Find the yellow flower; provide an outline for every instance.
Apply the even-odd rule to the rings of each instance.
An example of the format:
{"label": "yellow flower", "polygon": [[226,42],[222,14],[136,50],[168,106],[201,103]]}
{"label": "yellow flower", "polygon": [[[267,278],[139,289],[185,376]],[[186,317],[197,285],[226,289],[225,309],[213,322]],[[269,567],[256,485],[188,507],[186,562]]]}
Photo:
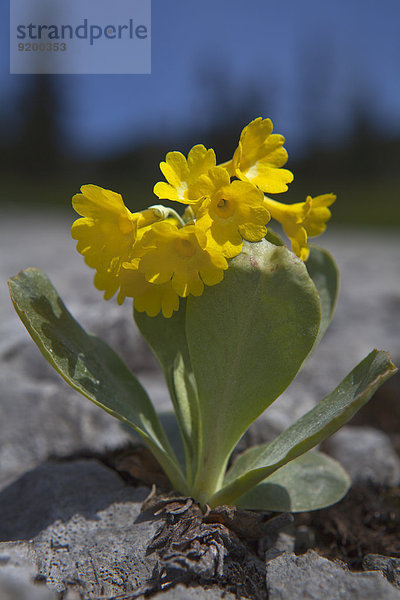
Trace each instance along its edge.
{"label": "yellow flower", "polygon": [[117,298],[119,305],[124,301],[125,297],[133,297],[135,309],[141,312],[145,312],[150,316],[155,316],[161,312],[165,318],[171,317],[174,311],[179,310],[179,295],[173,290],[171,280],[165,283],[160,285],[153,284],[146,281],[145,275],[138,270],[140,258],[136,258],[129,262],[124,262],[119,276],[120,288]]}
{"label": "yellow flower", "polygon": [[76,220],[72,226],[71,231],[72,237],[77,240],[77,249],[84,257],[87,264],[92,268],[96,269],[95,284],[98,289],[104,290],[104,299],[110,299],[118,289],[119,285],[118,276],[122,263],[130,259],[136,241],[150,224],[163,218],[157,209],[149,209],[136,213],[131,213],[125,205],[120,194],[94,185],[85,185],[81,187],[81,193],[73,196],[73,207],[83,217]]}
{"label": "yellow flower", "polygon": [[270,218],[270,214],[263,204],[264,197],[261,191],[249,183],[235,180],[231,184],[229,174],[224,167],[213,167],[207,176],[203,175],[199,179],[197,185],[198,192],[207,198],[195,209],[197,220],[196,225],[206,231],[211,243],[220,248],[226,257],[231,258],[240,253],[243,243],[243,239],[254,242],[258,241],[266,235],[266,224]]}
{"label": "yellow flower", "polygon": [[293,252],[303,260],[307,260],[309,254],[308,237],[314,237],[320,235],[326,228],[326,222],[331,218],[331,213],[328,207],[335,201],[336,196],[332,194],[324,194],[313,198],[309,195],[305,202],[297,203],[290,205],[286,205],[266,197],[264,200],[264,204],[271,214],[272,218],[280,222],[286,234],[291,240]]}
{"label": "yellow flower", "polygon": [[187,159],[179,152],[169,152],[166,157],[166,162],[160,162],[160,168],[168,183],[164,182],[158,182],[154,187],[154,193],[161,199],[167,199],[180,202],[187,204],[195,204],[199,199],[193,186],[200,175],[208,173],[209,169],[216,165],[216,159],[214,151],[211,149],[207,150],[203,145],[196,145],[190,151]]}
{"label": "yellow flower", "polygon": [[135,250],[135,257],[139,258],[138,270],[145,275],[146,281],[157,286],[170,282],[175,293],[184,298],[190,294],[198,296],[203,293],[204,285],[215,285],[223,279],[223,271],[228,268],[228,263],[222,253],[208,246],[206,234],[195,225],[187,225],[179,229],[173,224],[165,221],[155,224],[146,231]]}
{"label": "yellow flower", "polygon": [[336,199],[336,195],[332,194],[325,194],[314,197],[308,196],[305,202],[308,204],[309,208],[306,218],[304,222],[304,226],[309,237],[315,237],[323,233],[326,228],[326,223],[331,217],[331,212],[328,207],[334,203]]}
{"label": "yellow flower", "polygon": [[265,192],[274,194],[287,191],[288,185],[293,179],[293,174],[288,170],[280,168],[287,162],[288,155],[283,146],[285,140],[282,135],[272,134],[273,125],[270,119],[263,119],[259,116],[244,128],[241,134],[238,146],[231,161],[223,165],[229,170],[230,174],[244,181],[251,182]]}

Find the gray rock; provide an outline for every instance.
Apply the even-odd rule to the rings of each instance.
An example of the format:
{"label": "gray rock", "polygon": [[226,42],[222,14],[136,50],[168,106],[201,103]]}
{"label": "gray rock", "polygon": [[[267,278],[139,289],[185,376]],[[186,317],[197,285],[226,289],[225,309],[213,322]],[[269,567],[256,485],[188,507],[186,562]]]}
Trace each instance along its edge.
{"label": "gray rock", "polygon": [[[171,589],[159,592],[150,597],[154,600],[188,600],[194,598],[197,600],[234,600],[238,597],[230,593],[217,587],[212,587],[205,589],[199,586],[187,587],[181,584],[178,584]],[[137,600],[144,600],[146,596],[139,596]],[[243,597],[239,597],[243,599],[243,600],[247,600]]]}
{"label": "gray rock", "polygon": [[37,581],[37,574],[38,570],[36,562],[36,557],[30,543],[26,542],[10,542],[8,543],[0,543],[0,596],[1,600],[56,600],[56,595],[45,585],[43,581]]}
{"label": "gray rock", "polygon": [[264,556],[266,565],[272,560],[285,552],[294,552],[295,548],[295,544],[296,540],[294,536],[288,533],[284,532],[280,532],[277,537],[275,543],[267,549]]}
{"label": "gray rock", "polygon": [[383,432],[370,427],[357,427],[345,426],[326,442],[326,447],[329,453],[343,465],[348,472],[354,484],[364,484],[370,482],[379,485],[396,486],[400,481],[400,460],[388,436]]}
{"label": "gray rock", "polygon": [[[124,446],[133,440],[137,441],[140,437],[122,426],[119,421],[70,388],[55,372],[55,378],[37,379],[12,371],[7,363],[0,365],[1,396],[0,409],[0,490],[25,472],[51,457],[62,457],[90,452],[106,452]],[[161,410],[171,410],[170,403],[163,380],[155,374],[144,373],[140,378],[156,406]],[[39,355],[39,360],[45,361],[35,346],[34,353]],[[28,338],[26,343],[34,345]]]}
{"label": "gray rock", "polygon": [[[0,528],[0,540],[30,540],[28,557],[26,544],[14,545],[14,559],[8,561],[10,566],[18,567],[22,559],[29,558],[32,568],[46,579],[48,588],[59,593],[71,587],[88,599],[138,590],[151,576],[156,558],[146,555],[146,547],[160,525],[157,521],[144,519],[140,512],[140,505],[150,490],[127,486],[116,473],[95,460],[81,460],[68,463],[45,464],[28,473],[0,493],[0,513],[2,517]],[[9,553],[10,546],[7,542],[2,546]]]}
{"label": "gray rock", "polygon": [[11,483],[26,471],[33,468],[51,456],[63,457],[85,451],[100,452],[122,446],[130,440],[131,436],[120,425],[118,421],[69,388],[63,381],[35,381],[28,378],[19,380],[10,375],[0,406],[0,489]]}
{"label": "gray rock", "polygon": [[[13,371],[6,360],[0,366],[1,398],[0,409],[0,490],[25,472],[51,457],[62,457],[90,452],[104,452],[123,447],[133,439],[138,440],[138,436],[122,427],[119,421],[70,388],[51,368],[41,356],[35,346],[32,350],[51,372],[51,377],[43,379],[30,377],[23,371],[20,376],[18,371]],[[164,382],[158,374],[145,373],[139,378],[159,410],[171,410]],[[28,335],[27,344],[34,346]]]}
{"label": "gray rock", "polygon": [[374,554],[368,554],[363,559],[363,568],[368,571],[371,570],[377,570],[382,572],[389,582],[399,589],[400,589],[400,558],[397,558]]}
{"label": "gray rock", "polygon": [[0,596],[1,600],[57,600],[57,595],[49,589],[43,584],[32,582],[24,569],[12,567],[4,567],[0,569]]}
{"label": "gray rock", "polygon": [[313,551],[308,551],[305,555],[297,556],[292,553],[284,553],[268,563],[267,568],[267,587],[269,600],[322,600],[371,600],[400,600],[400,592],[394,588],[379,574],[371,572],[361,573],[354,573],[344,570],[341,566],[321,557]]}

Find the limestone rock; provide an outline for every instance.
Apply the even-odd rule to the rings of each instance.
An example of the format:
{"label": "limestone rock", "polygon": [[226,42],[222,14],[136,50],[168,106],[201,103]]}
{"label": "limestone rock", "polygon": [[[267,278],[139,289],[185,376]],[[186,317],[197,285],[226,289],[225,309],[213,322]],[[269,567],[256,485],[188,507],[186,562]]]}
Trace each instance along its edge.
{"label": "limestone rock", "polygon": [[[160,524],[153,520],[144,520],[140,512],[141,504],[149,490],[127,486],[116,473],[95,460],[81,460],[63,463],[47,463],[26,474],[0,493],[0,512],[1,516],[0,540],[30,540],[30,563],[45,580],[50,590],[60,593],[72,587],[88,599],[116,595],[123,592],[133,592],[150,580],[156,559],[146,555],[146,548]],[[27,551],[25,546],[21,546],[21,551],[26,558]],[[19,566],[15,556],[10,566]]]}
{"label": "limestone rock", "polygon": [[298,556],[292,553],[285,552],[267,564],[267,587],[269,600],[322,600],[368,600],[400,600],[400,592],[393,587],[386,581],[382,575],[375,572],[353,573],[309,550],[306,554]]}
{"label": "limestone rock", "polygon": [[[154,600],[188,600],[193,597],[197,600],[234,600],[238,597],[217,587],[202,588],[198,586],[189,587],[179,584],[168,590],[159,592],[150,597]],[[139,596],[137,600],[145,600],[145,596]],[[244,597],[243,600],[247,600]]]}
{"label": "limestone rock", "polygon": [[363,559],[363,568],[366,570],[377,570],[382,572],[389,582],[399,589],[400,589],[400,558],[386,556],[375,554],[368,554]]}
{"label": "limestone rock", "polygon": [[37,566],[35,554],[29,542],[5,542],[0,544],[0,596],[1,600],[56,600],[56,594],[49,589],[41,580],[37,578]]}
{"label": "limestone rock", "polygon": [[9,484],[25,472],[53,456],[63,457],[81,452],[100,452],[117,447],[121,447],[131,439],[130,435],[121,427],[118,421],[69,388],[63,381],[36,381],[22,376],[20,380],[10,375],[4,385],[0,408],[0,489]]}
{"label": "limestone rock", "polygon": [[400,481],[400,459],[392,445],[389,437],[383,432],[370,427],[358,427],[346,426],[333,435],[326,443],[326,447],[329,453],[342,464],[349,474],[354,484],[366,484],[370,482],[377,485],[392,486],[398,485]]}

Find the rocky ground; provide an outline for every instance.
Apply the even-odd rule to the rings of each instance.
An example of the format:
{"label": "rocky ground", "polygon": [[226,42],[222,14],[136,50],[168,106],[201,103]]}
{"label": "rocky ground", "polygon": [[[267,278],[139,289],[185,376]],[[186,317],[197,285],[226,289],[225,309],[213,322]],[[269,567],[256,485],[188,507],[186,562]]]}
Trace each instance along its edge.
{"label": "rocky ground", "polygon": [[[173,562],[160,539],[178,518],[174,511],[155,516],[153,511],[141,512],[141,506],[149,491],[121,467],[121,448],[129,447],[131,436],[111,417],[72,391],[44,361],[12,309],[4,281],[28,265],[46,270],[73,315],[88,329],[98,334],[114,347],[141,380],[160,411],[169,409],[169,400],[159,369],[134,326],[129,303],[119,308],[115,302],[105,302],[91,284],[91,273],[75,251],[67,217],[10,213],[2,217],[0,229],[0,328],[0,598],[6,600],[141,598],[146,593],[158,598],[242,598],[279,600],[314,599],[400,599],[400,458],[400,377],[394,376],[352,423],[325,443],[325,450],[342,462],[354,480],[354,488],[338,507],[297,516],[293,522],[283,521],[263,530],[265,538],[250,541],[218,520],[205,521],[191,505],[177,510],[196,524],[197,550],[202,555],[201,563],[180,548]],[[264,441],[279,433],[328,392],[375,346],[390,351],[394,362],[400,364],[400,236],[398,232],[356,231],[332,228],[319,242],[336,256],[342,275],[342,287],[336,317],[318,350],[283,397],[262,416],[242,444]]]}

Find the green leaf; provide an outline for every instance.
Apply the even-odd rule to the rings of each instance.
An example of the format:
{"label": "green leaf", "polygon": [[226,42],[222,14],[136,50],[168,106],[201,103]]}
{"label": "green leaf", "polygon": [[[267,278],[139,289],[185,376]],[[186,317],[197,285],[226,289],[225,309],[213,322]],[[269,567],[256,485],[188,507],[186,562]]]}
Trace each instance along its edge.
{"label": "green leaf", "polygon": [[109,413],[135,429],[143,438],[160,463],[175,486],[182,492],[186,492],[186,485],[175,458],[174,454],[146,392],[128,368],[108,345],[98,338],[85,332],[69,313],[46,275],[38,269],[27,269],[9,280],[10,293],[16,311],[45,358],[72,387]]}
{"label": "green leaf", "polygon": [[336,264],[333,258],[329,252],[317,246],[310,246],[310,254],[308,259],[305,264],[308,272],[316,287],[320,298],[321,306],[321,323],[317,338],[314,345],[313,351],[317,348],[331,321],[335,311],[337,299],[339,291],[339,272]]}
{"label": "green leaf", "polygon": [[198,400],[196,382],[194,377],[186,339],[185,325],[186,309],[186,300],[182,299],[179,310],[173,314],[171,318],[165,318],[161,315],[150,317],[142,312],[134,311],[134,318],[143,336],[155,354],[163,370],[168,386],[183,439],[185,451],[187,472],[187,479],[191,482],[197,461],[199,418]]}
{"label": "green leaf", "polygon": [[244,495],[238,499],[237,504],[240,508],[253,510],[302,512],[324,508],[341,500],[348,490],[351,484],[349,476],[339,463],[321,452],[311,451],[299,457],[277,470],[269,477],[257,485]]}
{"label": "green leaf", "polygon": [[268,227],[267,232],[265,239],[269,242],[277,246],[283,246],[285,245],[282,239],[275,231]]}
{"label": "green leaf", "polygon": [[370,398],[380,385],[395,373],[397,369],[392,363],[388,353],[382,351],[374,350],[348,375],[337,388],[323,399],[317,405],[281,434],[271,443],[251,448],[240,456],[228,473],[225,481],[226,485],[209,502],[211,506],[233,502],[240,496],[270,475],[285,464],[306,452],[334,433],[352,417]]}
{"label": "green leaf", "polygon": [[320,306],[318,295],[303,263],[285,247],[278,247],[264,240],[258,243],[244,243],[242,253],[232,260],[221,284],[207,288],[201,297],[188,297],[186,313],[186,335],[194,373],[198,388],[201,419],[201,455],[196,493],[202,501],[221,484],[226,462],[234,446],[247,428],[282,392],[291,382],[313,345],[319,328]]}

